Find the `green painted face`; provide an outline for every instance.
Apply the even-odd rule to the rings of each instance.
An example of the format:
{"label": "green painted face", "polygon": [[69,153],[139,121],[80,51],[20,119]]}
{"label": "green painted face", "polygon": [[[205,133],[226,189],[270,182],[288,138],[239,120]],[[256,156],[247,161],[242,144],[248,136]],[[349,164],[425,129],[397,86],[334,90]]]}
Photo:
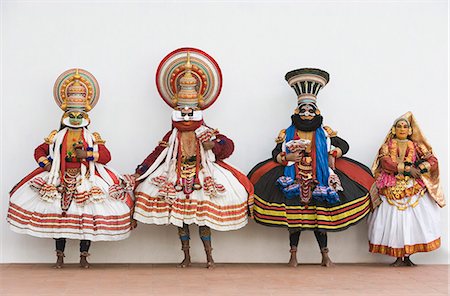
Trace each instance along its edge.
{"label": "green painted face", "polygon": [[69,123],[72,125],[77,126],[82,124],[84,116],[83,117],[83,113],[79,112],[69,112],[68,116],[69,118]]}

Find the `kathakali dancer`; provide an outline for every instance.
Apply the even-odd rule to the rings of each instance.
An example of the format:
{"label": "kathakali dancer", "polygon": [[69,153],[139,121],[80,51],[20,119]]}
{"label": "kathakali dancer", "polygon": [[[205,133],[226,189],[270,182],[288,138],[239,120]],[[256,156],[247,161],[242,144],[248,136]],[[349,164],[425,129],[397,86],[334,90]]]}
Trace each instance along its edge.
{"label": "kathakali dancer", "polygon": [[64,111],[59,130],[52,131],[45,141],[35,149],[34,155],[39,167],[18,183],[11,191],[7,219],[13,231],[38,237],[55,239],[57,260],[55,268],[63,267],[66,239],[80,239],[80,265],[85,268],[89,268],[88,258],[91,241],[115,241],[127,238],[131,230],[132,184],[131,180],[125,180],[117,173],[106,165],[112,157],[99,133],[91,133],[87,128],[90,123],[88,113],[95,105],[99,98],[99,86],[93,75],[87,71],[80,69],[70,69],[60,75],[54,84],[54,98],[59,107]]}
{"label": "kathakali dancer", "polygon": [[253,192],[253,187],[245,175],[223,161],[232,154],[234,147],[233,141],[204,123],[203,118],[203,111],[214,103],[220,92],[222,84],[221,70],[215,60],[203,51],[193,48],[180,48],[167,55],[159,65],[156,76],[157,88],[164,101],[174,109],[172,116],[172,128],[163,138],[151,154],[137,167],[135,175],[138,181],[142,180],[135,190],[136,199],[134,217],[138,221],[149,224],[172,224],[178,227],[184,258],[179,267],[188,267],[191,263],[189,248],[190,233],[189,224],[197,224],[206,254],[207,268],[214,267],[211,243],[211,229],[222,231],[237,230],[247,225],[248,205],[248,198]]}
{"label": "kathakali dancer", "polygon": [[297,248],[302,230],[313,230],[322,255],[322,266],[329,266],[333,264],[328,255],[327,231],[342,231],[362,220],[370,212],[370,203],[369,190],[374,181],[369,168],[356,161],[342,156],[350,149],[346,141],[337,136],[337,132],[322,124],[323,119],[316,103],[318,92],[329,82],[329,74],[321,69],[303,68],[288,72],[285,77],[288,83],[295,91],[298,97],[297,107],[291,118],[292,124],[286,129],[282,130],[276,140],[276,145],[271,158],[256,165],[248,175],[255,187],[253,214],[255,221],[266,226],[286,227],[289,231],[291,257],[288,265],[297,267]]}
{"label": "kathakali dancer", "polygon": [[432,251],[440,247],[440,230],[439,207],[445,207],[444,195],[440,186],[438,162],[430,145],[423,135],[412,113],[408,112],[395,121],[378,152],[372,168],[376,181],[371,192],[373,204],[375,208],[369,217],[369,240],[370,252],[392,256],[397,258],[391,266],[412,266],[416,265],[410,260],[410,255],[420,252],[427,252]]}

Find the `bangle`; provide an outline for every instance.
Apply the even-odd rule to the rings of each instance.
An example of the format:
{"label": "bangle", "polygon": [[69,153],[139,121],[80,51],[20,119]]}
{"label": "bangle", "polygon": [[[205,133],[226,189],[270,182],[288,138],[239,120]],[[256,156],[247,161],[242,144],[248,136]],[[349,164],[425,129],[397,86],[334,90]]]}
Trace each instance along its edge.
{"label": "bangle", "polygon": [[421,159],[420,159],[415,162],[415,166],[417,167],[421,164],[427,160]]}
{"label": "bangle", "polygon": [[427,161],[425,161],[419,165],[419,169],[424,170],[427,172],[429,172],[431,169],[431,164]]}
{"label": "bangle", "polygon": [[38,160],[38,162],[39,166],[43,168],[48,164],[51,162],[45,157],[40,157]]}

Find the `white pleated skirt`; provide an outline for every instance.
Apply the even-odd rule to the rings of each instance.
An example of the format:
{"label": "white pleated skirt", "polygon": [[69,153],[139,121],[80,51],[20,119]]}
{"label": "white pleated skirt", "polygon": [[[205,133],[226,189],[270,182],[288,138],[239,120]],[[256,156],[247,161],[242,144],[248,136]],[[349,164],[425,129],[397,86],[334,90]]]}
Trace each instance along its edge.
{"label": "white pleated skirt", "polygon": [[[97,175],[94,183],[105,193],[100,202],[89,202],[83,205],[78,204],[73,199],[65,215],[62,215],[61,204],[61,199],[57,198],[50,200],[43,200],[40,195],[39,192],[30,187],[30,180],[17,189],[10,198],[10,202],[7,217],[11,229],[17,233],[28,234],[36,237],[47,238],[64,238],[97,241],[113,241],[122,240],[128,237],[131,231],[130,216],[130,209],[125,202],[111,198],[108,193],[109,185]],[[34,177],[44,178],[50,173],[46,172],[42,172]]]}
{"label": "white pleated skirt", "polygon": [[[389,204],[385,196],[381,195],[382,203],[369,216],[369,229],[368,231],[370,252],[384,254],[396,257],[401,257],[419,252],[427,252],[432,251],[440,247],[440,228],[439,207],[433,199],[426,193],[422,196],[416,195],[411,198],[412,201],[418,200],[418,204],[414,207],[409,207],[404,210],[399,210],[396,206]],[[400,200],[400,202],[405,203],[407,198]]]}
{"label": "white pleated skirt", "polygon": [[[215,163],[212,164],[214,178],[217,183],[222,185],[226,188],[224,194],[213,197],[208,196],[203,189],[195,190],[187,197],[185,193],[181,192],[177,192],[176,198],[172,204],[169,203],[163,198],[158,197],[159,188],[151,180],[156,177],[161,175],[164,170],[164,166],[162,165],[146,178],[135,190],[135,207],[134,218],[142,223],[162,225],[171,224],[182,228],[183,224],[196,224],[200,226],[207,226],[215,230],[222,231],[235,230],[243,227],[248,223],[247,214],[248,216],[247,205],[248,193],[244,187],[239,181],[231,172]],[[199,177],[200,184],[204,184],[204,174],[200,170]]]}

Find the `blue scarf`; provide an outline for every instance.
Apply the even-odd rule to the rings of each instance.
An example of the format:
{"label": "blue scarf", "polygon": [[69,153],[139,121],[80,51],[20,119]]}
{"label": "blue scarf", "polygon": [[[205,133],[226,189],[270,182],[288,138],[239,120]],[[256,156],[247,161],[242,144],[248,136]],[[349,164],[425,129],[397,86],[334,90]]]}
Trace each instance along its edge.
{"label": "blue scarf", "polygon": [[[325,201],[331,204],[339,202],[339,196],[333,189],[328,186],[329,172],[328,158],[327,139],[324,131],[320,126],[315,132],[315,144],[316,178],[319,183],[313,191],[313,197],[319,201]],[[280,177],[277,181],[283,192],[286,198],[290,199],[300,195],[300,190],[299,185],[295,183],[295,165],[285,166],[284,172],[284,176]],[[292,125],[286,129],[286,134],[285,141],[286,143],[294,139],[296,129],[294,125]],[[290,151],[286,146],[286,154],[290,153]]]}

